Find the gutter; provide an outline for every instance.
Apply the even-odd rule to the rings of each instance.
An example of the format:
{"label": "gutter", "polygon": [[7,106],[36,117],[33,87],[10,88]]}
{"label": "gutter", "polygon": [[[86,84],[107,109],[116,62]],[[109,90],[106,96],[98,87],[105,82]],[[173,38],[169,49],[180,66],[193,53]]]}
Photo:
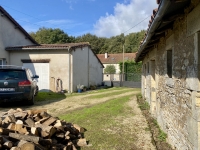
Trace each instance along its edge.
{"label": "gutter", "polygon": [[169,7],[171,3],[171,1],[169,0],[162,0],[158,8],[158,11],[150,27],[146,37],[143,43],[140,47],[140,49],[139,49],[137,54],[136,55],[135,61],[138,62],[140,61],[138,60],[140,55],[141,55],[144,49],[147,45],[151,39],[154,34],[154,33],[159,26],[164,15],[166,11]]}

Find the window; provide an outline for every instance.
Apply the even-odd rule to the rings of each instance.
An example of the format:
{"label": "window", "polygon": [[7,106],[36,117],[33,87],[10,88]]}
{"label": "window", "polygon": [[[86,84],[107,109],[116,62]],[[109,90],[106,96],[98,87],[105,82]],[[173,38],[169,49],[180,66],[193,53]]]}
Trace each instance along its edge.
{"label": "window", "polygon": [[0,59],[0,66],[3,65],[3,59]]}
{"label": "window", "polygon": [[172,50],[167,50],[167,74],[169,78],[172,78]]}

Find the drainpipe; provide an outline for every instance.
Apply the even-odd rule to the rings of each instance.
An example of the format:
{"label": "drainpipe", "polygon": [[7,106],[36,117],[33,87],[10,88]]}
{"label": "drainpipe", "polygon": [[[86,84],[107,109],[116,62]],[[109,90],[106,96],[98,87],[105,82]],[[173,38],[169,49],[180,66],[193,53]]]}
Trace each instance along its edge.
{"label": "drainpipe", "polygon": [[68,71],[69,77],[68,86],[69,90],[68,88],[68,93],[71,93],[72,89],[71,91],[71,63],[70,50],[71,47],[68,47]]}
{"label": "drainpipe", "polygon": [[90,65],[89,58],[89,53],[90,47],[88,45],[88,87],[90,86],[89,83],[90,85],[89,79],[90,81],[90,67],[89,69]]}
{"label": "drainpipe", "polygon": [[136,56],[136,62],[138,62],[138,58],[141,54],[144,49],[149,42],[151,38],[154,34],[154,32],[159,26],[161,22],[161,20],[163,17],[166,11],[169,7],[171,3],[171,1],[167,0],[162,0],[160,5],[159,6],[158,11],[149,29],[147,36],[144,41],[139,50]]}

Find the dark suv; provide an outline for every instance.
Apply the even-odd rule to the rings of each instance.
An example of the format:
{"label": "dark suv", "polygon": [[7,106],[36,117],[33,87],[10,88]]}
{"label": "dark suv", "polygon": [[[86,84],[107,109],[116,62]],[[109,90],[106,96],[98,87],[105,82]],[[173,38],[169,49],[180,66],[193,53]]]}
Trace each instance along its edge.
{"label": "dark suv", "polygon": [[6,65],[4,66],[0,66],[0,103],[6,102],[17,101],[25,101],[27,104],[32,105],[34,104],[34,96],[36,96],[38,92],[38,88],[37,83],[35,79],[40,77],[37,75],[32,75],[32,73],[30,69],[22,67],[16,66],[12,66]]}

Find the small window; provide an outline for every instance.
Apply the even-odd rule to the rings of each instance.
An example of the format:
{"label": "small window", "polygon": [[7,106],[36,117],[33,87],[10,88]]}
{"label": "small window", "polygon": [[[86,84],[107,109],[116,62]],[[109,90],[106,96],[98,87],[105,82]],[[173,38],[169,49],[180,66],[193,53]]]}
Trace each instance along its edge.
{"label": "small window", "polygon": [[167,53],[167,74],[169,78],[172,78],[172,50],[168,50]]}
{"label": "small window", "polygon": [[0,59],[0,66],[4,65],[3,64],[3,59]]}

